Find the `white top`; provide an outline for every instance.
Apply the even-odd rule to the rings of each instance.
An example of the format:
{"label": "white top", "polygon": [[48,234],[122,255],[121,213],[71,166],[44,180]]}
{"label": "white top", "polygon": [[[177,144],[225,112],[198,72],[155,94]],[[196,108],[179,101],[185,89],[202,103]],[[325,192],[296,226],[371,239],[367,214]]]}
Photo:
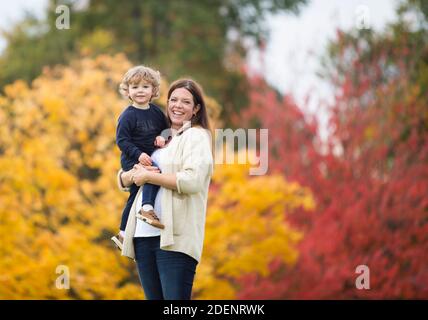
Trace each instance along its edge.
{"label": "white top", "polygon": [[[160,229],[156,228],[145,222],[137,219],[136,227],[134,237],[147,237],[160,236]],[[154,151],[151,157],[153,161],[157,164],[162,172],[162,168],[165,152],[166,146],[165,148],[161,148]],[[155,199],[154,208],[154,212],[161,221],[161,212],[162,214],[161,205],[162,187],[160,187]],[[143,192],[141,192],[137,198],[136,209],[138,213],[142,206],[142,196]]]}

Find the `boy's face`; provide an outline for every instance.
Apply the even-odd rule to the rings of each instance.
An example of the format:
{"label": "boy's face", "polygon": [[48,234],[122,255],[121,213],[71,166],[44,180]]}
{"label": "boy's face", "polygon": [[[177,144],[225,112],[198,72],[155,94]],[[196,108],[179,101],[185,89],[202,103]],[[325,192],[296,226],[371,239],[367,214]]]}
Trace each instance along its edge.
{"label": "boy's face", "polygon": [[131,83],[128,90],[129,96],[132,100],[134,102],[139,105],[147,105],[150,101],[153,94],[153,86],[149,83],[145,81],[141,81],[141,82],[137,84],[135,83]]}

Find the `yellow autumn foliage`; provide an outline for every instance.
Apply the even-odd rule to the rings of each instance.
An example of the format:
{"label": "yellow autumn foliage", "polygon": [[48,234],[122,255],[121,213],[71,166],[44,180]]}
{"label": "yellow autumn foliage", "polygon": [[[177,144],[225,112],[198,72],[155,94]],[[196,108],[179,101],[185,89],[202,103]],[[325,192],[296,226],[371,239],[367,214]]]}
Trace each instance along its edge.
{"label": "yellow autumn foliage", "polygon": [[[123,74],[131,66],[124,56],[118,55],[113,57],[105,56],[77,61],[72,66],[47,69],[29,86],[20,80],[5,87],[5,94],[0,97],[0,239],[0,299],[92,299],[96,298],[127,299],[144,298],[133,263],[119,256],[118,252],[109,244],[109,237],[117,230],[121,209],[127,196],[118,192],[115,185],[114,176],[119,166],[119,153],[114,143],[116,119],[126,104],[117,93],[117,86]],[[56,281],[61,274],[57,272],[59,266],[66,266],[70,273],[70,290],[57,288]]]}
{"label": "yellow autumn foliage", "polygon": [[[116,186],[116,173],[120,166],[119,151],[115,143],[115,131],[117,118],[127,103],[118,95],[117,88],[123,75],[131,65],[124,55],[101,55],[95,58],[82,58],[66,66],[47,69],[29,85],[21,80],[5,87],[4,94],[0,96],[0,299],[143,299],[144,295],[140,285],[134,262],[121,256],[109,239],[117,232],[121,213],[127,194],[119,192]],[[264,275],[268,273],[268,264],[272,257],[280,257],[285,263],[292,263],[298,257],[294,245],[302,236],[287,225],[283,214],[298,206],[310,207],[312,203],[310,195],[298,186],[287,182],[280,176],[247,177],[247,166],[225,166],[216,168],[208,210],[205,246],[202,262],[198,268],[195,284],[195,298],[234,298],[238,289],[233,279],[244,273],[254,272]],[[218,126],[219,104],[208,96],[207,105],[214,127]],[[57,286],[63,266],[69,270],[70,289],[65,289]],[[155,102],[164,107],[168,85],[164,80],[161,85],[161,97]]]}

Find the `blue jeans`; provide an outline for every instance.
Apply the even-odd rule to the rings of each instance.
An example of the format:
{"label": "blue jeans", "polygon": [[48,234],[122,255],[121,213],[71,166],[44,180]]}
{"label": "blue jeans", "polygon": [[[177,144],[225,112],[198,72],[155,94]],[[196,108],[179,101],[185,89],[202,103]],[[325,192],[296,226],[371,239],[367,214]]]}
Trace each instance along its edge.
{"label": "blue jeans", "polygon": [[134,238],[135,257],[140,281],[145,293],[146,299],[151,300],[190,300],[196,267],[198,262],[193,258],[181,252],[169,251],[160,249],[160,235],[153,237],[140,237]]}
{"label": "blue jeans", "polygon": [[[129,215],[132,205],[140,187],[134,184],[130,185],[130,193],[126,204],[124,209],[123,209],[120,227],[120,230],[124,231],[125,230]],[[154,208],[154,203],[160,186],[147,183],[143,185],[142,205],[147,204],[151,204]],[[156,163],[153,160],[152,165],[158,167]]]}
{"label": "blue jeans", "polygon": [[159,190],[160,186],[147,183],[143,185],[142,204],[143,205],[148,204],[152,205],[153,208],[154,206],[154,205],[158,190]]}
{"label": "blue jeans", "polygon": [[[147,183],[143,185],[142,205],[148,204],[152,205],[153,208],[154,206],[154,205],[157,193],[160,187],[159,185],[155,185]],[[152,166],[159,168],[159,167],[153,160],[152,162]]]}
{"label": "blue jeans", "polygon": [[130,211],[131,208],[137,194],[140,187],[134,184],[133,183],[130,187],[130,189],[128,199],[126,204],[123,210],[122,215],[120,227],[120,230],[125,231]]}

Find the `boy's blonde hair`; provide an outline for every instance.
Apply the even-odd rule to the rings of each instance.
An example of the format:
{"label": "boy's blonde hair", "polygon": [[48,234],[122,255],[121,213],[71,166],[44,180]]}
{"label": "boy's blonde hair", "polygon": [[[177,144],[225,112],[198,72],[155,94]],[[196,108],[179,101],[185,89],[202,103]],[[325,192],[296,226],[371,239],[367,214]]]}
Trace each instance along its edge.
{"label": "boy's blonde hair", "polygon": [[125,98],[129,98],[129,86],[132,84],[138,84],[142,81],[145,81],[149,83],[153,86],[153,92],[152,96],[150,100],[158,98],[160,95],[160,83],[161,81],[160,72],[151,68],[144,66],[140,65],[132,68],[127,71],[122,80],[119,86],[119,93]]}

